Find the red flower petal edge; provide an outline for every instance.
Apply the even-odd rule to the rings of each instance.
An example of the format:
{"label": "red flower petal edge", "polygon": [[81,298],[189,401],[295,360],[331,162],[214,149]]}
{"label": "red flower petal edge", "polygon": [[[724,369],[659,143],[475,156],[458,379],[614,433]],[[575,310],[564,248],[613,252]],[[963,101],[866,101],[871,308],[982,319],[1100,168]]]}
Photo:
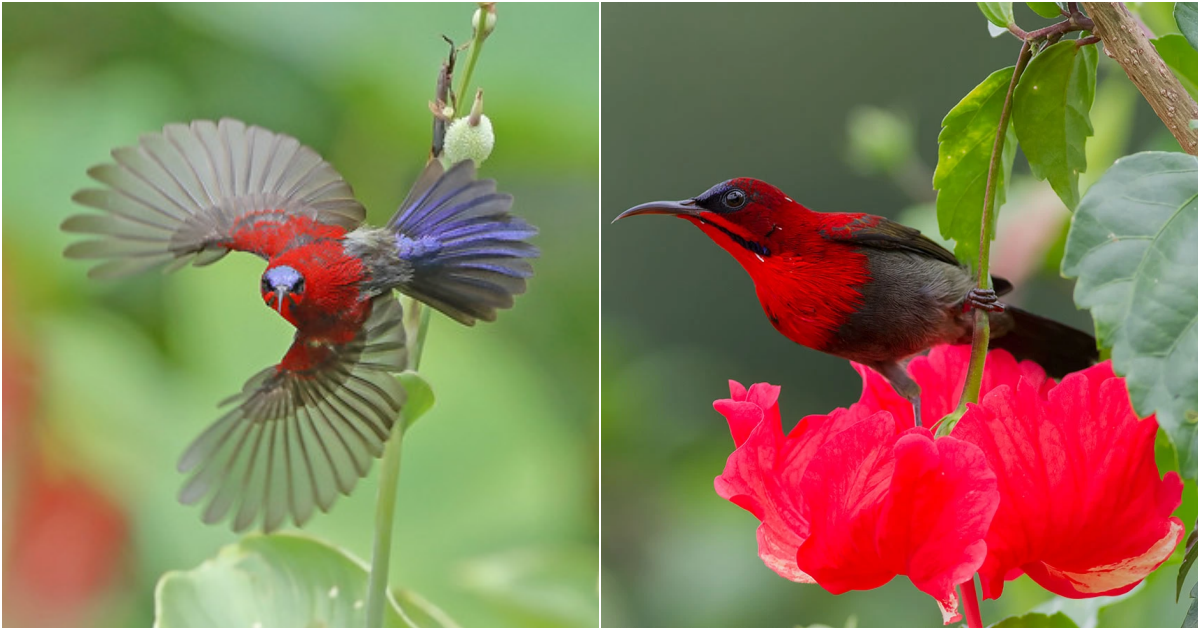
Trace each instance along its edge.
{"label": "red flower petal edge", "polygon": [[[905,369],[921,389],[922,425],[933,430],[937,423],[957,407],[968,369],[970,345],[941,345],[933,348],[928,355],[914,357]],[[1015,389],[1021,378],[1029,379],[1044,393],[1055,385],[1055,381],[1046,377],[1044,370],[1033,361],[1017,361],[1008,351],[998,349],[989,351],[986,359],[980,399],[998,386],[1007,385]],[[863,365],[851,362],[863,379],[863,390],[859,403],[871,411],[891,411],[902,430],[914,426],[912,406],[878,373]]]}
{"label": "red flower petal edge", "polygon": [[936,599],[947,623],[959,619],[954,586],[975,573],[986,555],[984,538],[999,501],[996,480],[979,448],[954,437],[935,440],[926,428],[897,433],[896,421],[889,412],[869,413],[864,406],[836,410],[827,416],[806,416],[786,437],[781,430],[777,401],[779,388],[760,384],[748,390],[731,381],[731,398],[713,403],[729,423],[737,447],[715,484],[718,494],[753,513],[762,523],[758,531],[759,553],[765,564],[785,578],[801,582],[816,582],[833,593],[878,587],[899,574],[908,575],[916,586]]}
{"label": "red flower petal edge", "polygon": [[1067,377],[1047,393],[1036,379],[1022,379],[1016,387],[999,386],[985,397],[981,406],[972,405],[951,435],[980,447],[999,480],[1000,505],[987,537],[987,556],[980,570],[984,598],[999,598],[1006,577],[1024,572],[1045,588],[1064,597],[1079,598],[1126,593],[1168,558],[1184,534],[1184,526],[1172,513],[1180,503],[1183,483],[1174,471],[1160,479],[1154,459],[1155,418],[1138,420],[1131,406],[1124,379],[1115,377],[1108,361]]}

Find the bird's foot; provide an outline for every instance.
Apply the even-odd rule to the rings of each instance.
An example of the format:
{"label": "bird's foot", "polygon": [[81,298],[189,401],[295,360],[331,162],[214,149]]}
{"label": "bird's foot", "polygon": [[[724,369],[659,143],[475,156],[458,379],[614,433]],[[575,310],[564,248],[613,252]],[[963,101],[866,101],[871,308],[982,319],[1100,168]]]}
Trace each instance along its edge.
{"label": "bird's foot", "polygon": [[963,311],[965,312],[973,308],[990,312],[999,313],[1005,311],[1005,305],[999,301],[996,292],[991,289],[982,289],[974,288],[969,291],[963,303]]}

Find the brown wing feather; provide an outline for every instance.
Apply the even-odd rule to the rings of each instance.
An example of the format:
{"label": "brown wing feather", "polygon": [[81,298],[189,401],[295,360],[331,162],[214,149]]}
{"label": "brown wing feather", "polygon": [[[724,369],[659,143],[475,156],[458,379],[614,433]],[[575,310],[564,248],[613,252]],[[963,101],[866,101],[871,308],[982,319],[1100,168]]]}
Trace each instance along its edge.
{"label": "brown wing feather", "polygon": [[[904,250],[959,267],[963,266],[951,252],[916,229],[878,216],[865,214],[844,229],[826,231],[824,235],[831,240],[852,243],[860,246],[892,250]],[[992,276],[993,288],[999,296],[1009,293],[1013,288],[1010,282],[997,276]]]}
{"label": "brown wing feather", "polygon": [[209,264],[236,248],[268,257],[273,253],[244,248],[230,238],[237,222],[251,213],[277,214],[280,222],[299,216],[350,229],[362,222],[366,212],[342,177],[314,151],[293,138],[232,119],[224,119],[217,123],[206,121],[167,125],[162,132],[143,136],[137,146],[113,150],[114,162],[92,167],[87,174],[105,187],[80,190],[72,198],[79,204],[100,210],[104,213],[70,216],[61,227],[66,231],[96,235],[100,238],[74,243],[65,251],[67,257],[105,259],[90,272],[92,276],[113,277],[139,272],[162,264],[174,269],[190,262],[195,265]]}
{"label": "brown wing feather", "polygon": [[882,249],[894,249],[905,250],[957,266],[962,266],[952,253],[914,228],[875,215],[861,215],[863,216],[842,229],[826,231],[825,235],[828,239]]}
{"label": "brown wing feather", "polygon": [[[308,520],[316,508],[327,512],[339,493],[348,494],[369,469],[372,459],[380,457],[406,395],[393,373],[405,370],[407,357],[401,307],[390,294],[374,299],[369,317],[354,340],[342,345],[310,346],[325,358],[309,370],[297,371],[271,367],[250,378],[242,392],[226,401],[238,405],[201,434],[180,457],[179,470],[191,474],[179,497],[188,505],[207,499],[202,520],[213,524],[233,514],[233,531],[243,531],[261,518],[264,531],[276,530],[289,516],[298,527]],[[299,335],[293,345],[312,343]]]}

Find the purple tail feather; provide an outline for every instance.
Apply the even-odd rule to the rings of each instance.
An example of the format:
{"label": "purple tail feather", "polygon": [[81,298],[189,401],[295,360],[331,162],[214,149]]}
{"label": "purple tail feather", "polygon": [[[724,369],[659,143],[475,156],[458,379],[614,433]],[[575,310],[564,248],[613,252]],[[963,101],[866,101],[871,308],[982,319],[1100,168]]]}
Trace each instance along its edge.
{"label": "purple tail feather", "polygon": [[526,281],[534,274],[529,260],[539,255],[538,249],[525,241],[537,234],[537,229],[509,212],[513,199],[511,195],[497,192],[494,180],[475,180],[475,164],[470,161],[459,162],[446,172],[435,159],[426,168],[387,227],[394,232],[398,256],[412,265],[412,278],[400,288],[405,293],[433,307],[464,324],[472,326],[477,319],[494,321],[497,309],[511,308],[514,295],[526,291]]}

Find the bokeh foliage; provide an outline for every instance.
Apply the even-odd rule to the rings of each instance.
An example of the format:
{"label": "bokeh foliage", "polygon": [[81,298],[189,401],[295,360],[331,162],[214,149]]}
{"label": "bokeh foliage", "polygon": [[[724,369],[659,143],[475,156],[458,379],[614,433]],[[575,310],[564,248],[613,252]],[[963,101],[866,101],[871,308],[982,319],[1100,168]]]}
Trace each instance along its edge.
{"label": "bokeh foliage", "polygon": [[[429,102],[446,45],[438,35],[467,39],[474,5],[66,5],[5,5],[3,43],[4,130],[3,245],[6,355],[23,347],[35,375],[31,446],[59,472],[84,476],[123,511],[131,525],[112,579],[79,623],[149,625],[154,582],[164,571],[193,568],[236,538],[228,530],[201,525],[198,513],[175,502],[182,480],[174,465],[186,444],[217,416],[216,402],[240,389],[247,376],[279,359],[290,340],[291,327],[262,306],[257,290],[262,261],[235,255],[211,267],[105,283],[86,280],[86,265],[60,257],[70,238],[58,230],[88,167],[168,122],[232,116],[295,136],[324,155],[355,188],[375,225],[388,219],[424,162],[430,138]],[[584,5],[504,5],[472,82],[485,88],[487,112],[496,125],[497,148],[481,172],[517,197],[514,210],[542,230],[535,240],[543,252],[529,290],[498,322],[468,329],[435,315],[421,371],[437,391],[439,404],[406,438],[391,583],[427,598],[463,625],[593,625],[597,614],[596,372],[597,368],[598,9]],[[314,518],[307,531],[368,559],[375,497],[375,472],[328,514]],[[22,474],[6,448],[5,545],[13,544],[10,525],[35,497],[8,492]],[[6,623],[38,623],[38,617],[12,618],[6,606]],[[15,420],[5,413],[5,436]]]}

